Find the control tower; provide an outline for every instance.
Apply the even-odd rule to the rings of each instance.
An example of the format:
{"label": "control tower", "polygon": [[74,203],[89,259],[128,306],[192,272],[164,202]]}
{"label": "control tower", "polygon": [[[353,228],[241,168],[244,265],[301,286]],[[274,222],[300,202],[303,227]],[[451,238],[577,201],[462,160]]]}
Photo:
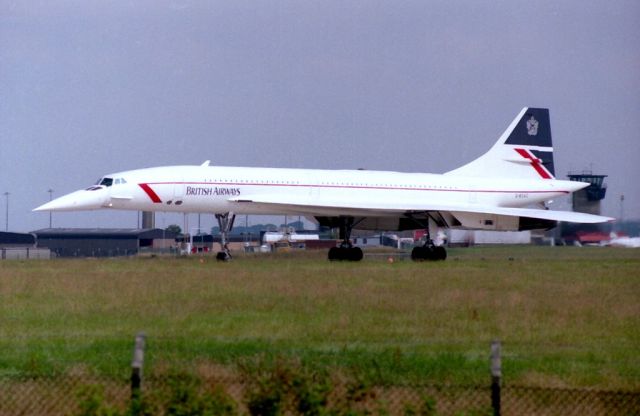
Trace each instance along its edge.
{"label": "control tower", "polygon": [[[589,186],[572,194],[572,207],[574,212],[579,212],[597,215],[601,215],[601,202],[605,197],[607,188],[604,179],[608,175],[596,175],[589,171],[584,171],[581,173],[575,173],[571,172],[567,175],[569,180],[589,183]],[[594,238],[599,242],[602,238],[602,233],[606,232],[607,225],[598,224],[569,223],[565,222],[561,224],[560,230],[561,238],[567,241],[580,241],[584,243],[586,238]]]}
{"label": "control tower", "polygon": [[589,171],[586,171],[581,173],[569,173],[568,176],[569,180],[589,183],[589,186],[572,194],[572,203],[573,211],[587,213],[597,215],[601,215],[601,201],[605,198],[607,187],[603,182],[607,175],[596,175]]}

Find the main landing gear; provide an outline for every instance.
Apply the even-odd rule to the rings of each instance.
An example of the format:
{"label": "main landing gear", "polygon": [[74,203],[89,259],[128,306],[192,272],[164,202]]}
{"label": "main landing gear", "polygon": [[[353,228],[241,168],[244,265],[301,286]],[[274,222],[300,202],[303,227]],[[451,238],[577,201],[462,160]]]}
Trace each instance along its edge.
{"label": "main landing gear", "polygon": [[411,259],[415,261],[426,261],[424,260],[432,261],[445,260],[447,256],[445,248],[441,246],[429,245],[425,244],[425,245],[413,248],[411,255]]}
{"label": "main landing gear", "polygon": [[434,261],[445,260],[447,256],[446,249],[442,246],[436,246],[433,242],[430,237],[430,233],[427,231],[426,240],[423,246],[414,247],[411,254],[411,259],[415,261]]}
{"label": "main landing gear", "polygon": [[341,261],[345,260],[352,261],[359,261],[363,259],[363,253],[361,249],[352,245],[350,241],[350,235],[354,225],[354,217],[339,217],[339,237],[342,241],[340,246],[334,247],[331,248],[328,253],[328,259],[331,261]]}
{"label": "main landing gear", "polygon": [[361,249],[350,244],[345,246],[343,242],[340,246],[334,247],[331,248],[328,253],[328,259],[331,261],[341,261],[345,260],[352,261],[360,261],[363,257],[363,253]]}
{"label": "main landing gear", "polygon": [[232,258],[230,251],[228,247],[227,238],[228,233],[232,230],[235,218],[235,214],[233,212],[229,212],[224,214],[215,214],[215,217],[218,222],[219,227],[221,236],[221,251],[218,252],[216,256],[216,260],[221,261],[230,261]]}

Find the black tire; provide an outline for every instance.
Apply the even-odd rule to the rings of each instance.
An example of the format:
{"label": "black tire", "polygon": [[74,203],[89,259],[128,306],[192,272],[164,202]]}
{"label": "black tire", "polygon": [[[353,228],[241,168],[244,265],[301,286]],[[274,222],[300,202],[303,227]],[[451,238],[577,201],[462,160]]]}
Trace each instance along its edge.
{"label": "black tire", "polygon": [[340,248],[336,247],[331,247],[329,250],[328,255],[328,259],[331,261],[342,260],[342,251]]}
{"label": "black tire", "polygon": [[445,260],[447,256],[446,249],[442,246],[435,246],[433,250],[434,260]]}
{"label": "black tire", "polygon": [[414,247],[411,253],[411,259],[414,261],[423,261],[427,258],[425,257],[426,251],[425,247]]}
{"label": "black tire", "polygon": [[231,260],[231,256],[228,252],[224,251],[221,251],[217,253],[216,258],[217,261],[222,261],[226,262]]}
{"label": "black tire", "polygon": [[358,247],[347,248],[347,258],[351,261],[361,261],[363,258],[363,254],[362,250]]}
{"label": "black tire", "polygon": [[424,247],[425,253],[424,252],[425,260],[429,261],[433,261],[437,260],[435,252],[435,247],[433,246],[426,246],[428,247]]}

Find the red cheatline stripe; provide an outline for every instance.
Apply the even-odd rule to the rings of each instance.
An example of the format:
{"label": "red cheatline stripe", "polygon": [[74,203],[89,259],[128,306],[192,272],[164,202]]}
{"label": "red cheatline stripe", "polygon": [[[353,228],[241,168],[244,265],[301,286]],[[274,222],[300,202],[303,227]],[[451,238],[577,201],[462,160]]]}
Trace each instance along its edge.
{"label": "red cheatline stripe", "polygon": [[158,195],[157,195],[149,185],[145,183],[142,183],[138,185],[141,187],[154,203],[160,203],[162,202]]}
{"label": "red cheatline stripe", "polygon": [[533,167],[542,178],[547,179],[552,179],[552,177],[548,171],[544,167],[541,163],[540,159],[535,157],[525,149],[517,148],[515,150],[523,157],[530,160],[530,162]]}

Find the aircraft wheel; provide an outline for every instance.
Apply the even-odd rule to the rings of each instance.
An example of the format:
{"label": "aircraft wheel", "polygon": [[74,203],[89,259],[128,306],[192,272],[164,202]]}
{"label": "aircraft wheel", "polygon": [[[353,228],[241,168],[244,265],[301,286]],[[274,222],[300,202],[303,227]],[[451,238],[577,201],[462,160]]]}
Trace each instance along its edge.
{"label": "aircraft wheel", "polygon": [[328,259],[331,261],[342,260],[342,251],[340,248],[336,247],[331,247],[329,250],[328,255]]}
{"label": "aircraft wheel", "polygon": [[363,254],[362,250],[358,247],[347,248],[347,258],[351,261],[361,261],[363,258]]}
{"label": "aircraft wheel", "polygon": [[440,246],[436,246],[433,250],[433,254],[434,260],[445,260],[447,256],[446,250],[444,247]]}
{"label": "aircraft wheel", "polygon": [[415,247],[412,251],[411,256],[412,260],[417,261],[430,261],[445,260],[447,255],[444,247],[438,246],[433,247],[431,246],[422,246],[420,247]]}
{"label": "aircraft wheel", "polygon": [[433,246],[427,246],[429,247],[424,247],[424,255],[425,260],[429,261],[433,261],[437,260],[435,249],[435,247]]}
{"label": "aircraft wheel", "polygon": [[221,251],[217,253],[216,258],[217,261],[222,261],[226,262],[231,260],[232,258],[229,252],[225,251]]}
{"label": "aircraft wheel", "polygon": [[420,247],[414,247],[411,251],[411,260],[416,261],[421,261],[430,260],[430,256],[431,252],[427,247],[422,246]]}

